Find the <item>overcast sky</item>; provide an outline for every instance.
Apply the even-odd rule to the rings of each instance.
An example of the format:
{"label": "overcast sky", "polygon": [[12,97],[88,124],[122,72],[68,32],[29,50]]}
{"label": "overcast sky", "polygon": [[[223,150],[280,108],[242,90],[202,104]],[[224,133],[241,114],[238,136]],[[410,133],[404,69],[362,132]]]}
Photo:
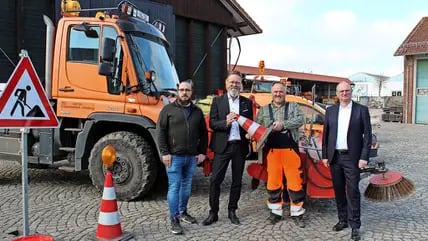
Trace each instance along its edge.
{"label": "overcast sky", "polygon": [[[428,16],[428,0],[403,0],[397,1],[385,0],[236,0],[262,29],[263,33],[239,38],[242,50],[238,65],[258,66],[259,60],[264,60],[266,68],[348,77],[358,72],[365,72],[390,76],[400,74],[403,70],[403,57],[393,57],[394,53],[422,17]],[[238,51],[237,44],[233,41],[232,48],[232,56],[236,55]]]}

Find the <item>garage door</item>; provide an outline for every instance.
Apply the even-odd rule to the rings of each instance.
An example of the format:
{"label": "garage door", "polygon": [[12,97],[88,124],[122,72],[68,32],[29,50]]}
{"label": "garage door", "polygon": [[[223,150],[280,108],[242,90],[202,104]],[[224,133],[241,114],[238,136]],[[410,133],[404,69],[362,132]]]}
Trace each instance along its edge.
{"label": "garage door", "polygon": [[417,60],[417,63],[416,88],[415,93],[416,98],[415,113],[415,124],[428,124],[428,59]]}

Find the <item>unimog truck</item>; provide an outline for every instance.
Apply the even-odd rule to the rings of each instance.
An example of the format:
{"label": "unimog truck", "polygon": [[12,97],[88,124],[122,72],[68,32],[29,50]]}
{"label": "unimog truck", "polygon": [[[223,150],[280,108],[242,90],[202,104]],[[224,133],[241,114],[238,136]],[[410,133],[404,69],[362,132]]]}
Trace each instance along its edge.
{"label": "unimog truck", "polygon": [[[155,131],[157,118],[161,109],[168,101],[167,97],[176,94],[178,78],[168,47],[168,43],[162,31],[166,26],[160,21],[149,22],[149,17],[134,6],[131,2],[123,1],[116,8],[83,10],[77,1],[63,1],[63,16],[55,25],[48,17],[42,16],[47,26],[46,47],[46,74],[43,86],[60,123],[59,128],[43,129],[31,128],[28,135],[28,163],[30,168],[61,168],[76,171],[88,170],[93,184],[99,189],[103,189],[104,176],[106,171],[101,159],[101,154],[104,148],[109,145],[113,146],[116,152],[116,158],[112,170],[118,199],[125,201],[134,199],[150,191],[161,169]],[[0,129],[0,160],[21,160],[20,145],[21,138],[19,129]],[[79,17],[79,12],[99,10],[95,17]]]}

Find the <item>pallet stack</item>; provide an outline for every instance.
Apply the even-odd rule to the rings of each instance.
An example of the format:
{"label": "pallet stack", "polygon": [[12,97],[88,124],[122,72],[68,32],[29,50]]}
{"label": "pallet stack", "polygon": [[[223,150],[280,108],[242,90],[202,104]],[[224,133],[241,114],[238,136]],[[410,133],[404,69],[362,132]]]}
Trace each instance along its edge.
{"label": "pallet stack", "polygon": [[403,106],[396,106],[392,107],[385,107],[383,108],[382,121],[389,122],[402,122],[403,110]]}

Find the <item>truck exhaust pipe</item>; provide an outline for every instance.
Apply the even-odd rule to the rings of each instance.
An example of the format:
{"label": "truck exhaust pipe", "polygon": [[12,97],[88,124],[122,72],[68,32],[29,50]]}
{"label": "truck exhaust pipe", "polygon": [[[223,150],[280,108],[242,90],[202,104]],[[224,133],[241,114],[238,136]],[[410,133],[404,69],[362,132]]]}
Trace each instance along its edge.
{"label": "truck exhaust pipe", "polygon": [[54,25],[52,21],[48,16],[44,15],[43,14],[43,19],[46,25],[46,51],[45,56],[46,54],[45,61],[45,91],[48,99],[52,99],[52,92],[51,88],[52,80],[52,61],[53,49],[55,29]]}

